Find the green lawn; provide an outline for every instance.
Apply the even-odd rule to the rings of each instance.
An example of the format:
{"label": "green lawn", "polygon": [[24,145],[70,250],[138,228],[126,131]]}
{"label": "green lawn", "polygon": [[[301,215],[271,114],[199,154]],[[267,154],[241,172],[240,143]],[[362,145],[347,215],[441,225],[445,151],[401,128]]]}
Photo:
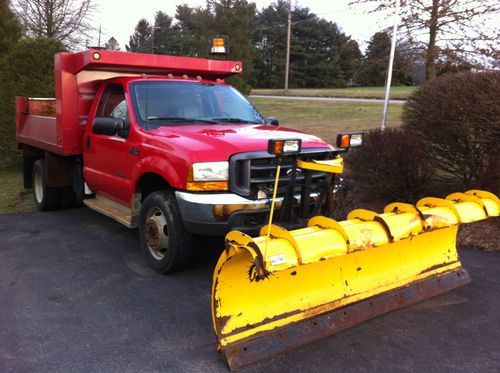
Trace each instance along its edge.
{"label": "green lawn", "polygon": [[0,170],[0,214],[29,211],[33,211],[35,208],[34,202],[32,202],[31,191],[27,191],[23,187],[22,175],[21,170],[17,171],[10,171]]}
{"label": "green lawn", "polygon": [[[250,98],[252,102],[264,116],[274,116],[278,118],[281,126],[297,129],[314,134],[331,143],[335,141],[337,133],[341,132],[366,130],[380,127],[383,109],[383,103],[364,103],[317,101]],[[401,122],[402,105],[398,104],[393,104],[389,106],[388,127],[400,126]]]}
{"label": "green lawn", "polygon": [[[385,96],[385,87],[352,87],[350,88],[315,89],[290,89],[285,93],[285,89],[253,89],[251,93],[253,95],[278,95],[295,96],[318,97],[328,97],[351,98],[372,98],[383,99]],[[398,86],[396,87],[391,87],[391,99],[406,99],[419,87],[402,86]]]}

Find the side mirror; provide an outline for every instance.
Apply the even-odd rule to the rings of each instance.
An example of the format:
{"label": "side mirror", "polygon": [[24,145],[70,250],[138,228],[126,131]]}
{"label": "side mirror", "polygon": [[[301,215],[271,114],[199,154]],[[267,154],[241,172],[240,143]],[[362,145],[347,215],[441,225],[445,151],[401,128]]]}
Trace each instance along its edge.
{"label": "side mirror", "polygon": [[115,135],[119,131],[123,130],[125,126],[124,120],[122,118],[108,117],[96,117],[92,125],[92,133],[97,134],[111,136]]}
{"label": "side mirror", "polygon": [[267,124],[277,126],[279,126],[279,120],[275,117],[269,117],[265,118],[266,125]]}

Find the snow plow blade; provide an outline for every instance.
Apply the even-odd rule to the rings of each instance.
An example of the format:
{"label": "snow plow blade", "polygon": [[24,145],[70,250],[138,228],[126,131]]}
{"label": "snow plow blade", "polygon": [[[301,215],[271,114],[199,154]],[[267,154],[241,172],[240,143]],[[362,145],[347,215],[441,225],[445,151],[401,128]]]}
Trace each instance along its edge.
{"label": "snow plow blade", "polygon": [[238,231],[232,231],[226,237],[226,247],[217,264],[214,274],[212,290],[212,313],[218,348],[231,371],[333,334],[380,315],[416,303],[471,282],[468,273],[461,267],[456,248],[456,237],[458,225],[500,215],[500,200],[493,194],[477,190],[472,190],[464,193],[455,193],[444,198],[423,198],[415,206],[401,203],[394,203],[387,206],[381,214],[366,210],[353,210],[346,220],[340,222],[321,216],[310,218],[306,228],[289,231],[272,224],[269,239],[266,234],[268,226],[262,228],[260,237],[252,238]]}

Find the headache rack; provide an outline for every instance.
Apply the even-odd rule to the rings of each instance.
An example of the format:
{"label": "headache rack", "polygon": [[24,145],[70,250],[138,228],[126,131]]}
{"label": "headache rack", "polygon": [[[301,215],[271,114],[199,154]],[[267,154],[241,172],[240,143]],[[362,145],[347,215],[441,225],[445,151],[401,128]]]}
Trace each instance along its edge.
{"label": "headache rack", "polygon": [[[230,166],[229,170],[230,186],[231,191],[239,195],[253,199],[269,197],[272,193],[273,185],[276,176],[277,158],[265,151],[251,152],[241,153],[234,155],[230,158]],[[327,148],[315,148],[311,149],[303,149],[297,158],[304,161],[333,159],[338,153]],[[278,196],[283,196],[286,191],[287,185],[292,173],[293,158],[290,156],[283,159],[280,177],[280,186],[278,192]],[[322,187],[325,176],[324,172],[311,172],[311,193],[318,192]],[[300,183],[305,182],[306,173],[296,168],[296,182],[298,186],[297,192],[300,188]]]}

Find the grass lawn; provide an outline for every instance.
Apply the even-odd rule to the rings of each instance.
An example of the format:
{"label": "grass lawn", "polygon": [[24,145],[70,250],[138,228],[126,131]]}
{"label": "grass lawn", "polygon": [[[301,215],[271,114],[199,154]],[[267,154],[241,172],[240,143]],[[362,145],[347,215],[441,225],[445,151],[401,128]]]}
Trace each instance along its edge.
{"label": "grass lawn", "polygon": [[[353,87],[349,88],[316,89],[289,89],[287,93],[282,89],[253,89],[251,93],[253,95],[276,95],[317,97],[328,97],[351,98],[372,98],[383,99],[385,95],[385,87]],[[403,86],[397,86],[395,87],[391,87],[390,99],[406,99],[419,87]]]}
{"label": "grass lawn", "polygon": [[[263,99],[257,98],[251,98],[252,102],[264,116],[274,116],[278,118],[281,126],[297,129],[314,134],[333,144],[338,132],[355,131],[372,129],[380,127],[383,109],[383,103],[362,103],[340,102],[295,100]],[[401,122],[402,105],[398,104],[389,105],[388,126],[399,126]]]}
{"label": "grass lawn", "polygon": [[32,203],[31,190],[25,190],[23,187],[22,175],[21,170],[17,171],[10,171],[0,170],[0,214],[19,212],[32,211],[36,209],[33,201]]}

